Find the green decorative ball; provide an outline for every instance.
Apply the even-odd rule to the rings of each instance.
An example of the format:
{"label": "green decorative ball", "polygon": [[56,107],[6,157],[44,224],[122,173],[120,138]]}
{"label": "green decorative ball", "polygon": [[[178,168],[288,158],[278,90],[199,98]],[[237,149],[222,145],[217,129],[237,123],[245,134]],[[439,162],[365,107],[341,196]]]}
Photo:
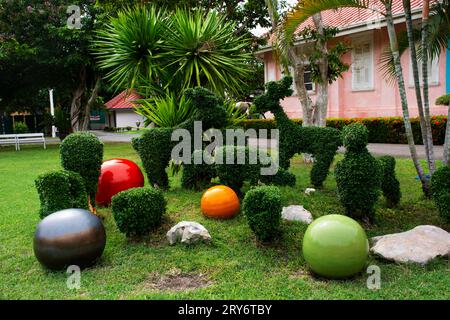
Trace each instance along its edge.
{"label": "green decorative ball", "polygon": [[358,222],[344,215],[333,214],[321,217],[315,220],[306,230],[303,240],[303,254],[306,261],[314,273],[327,278],[346,278],[356,274],[362,270],[365,266],[369,248],[367,237],[363,229]]}

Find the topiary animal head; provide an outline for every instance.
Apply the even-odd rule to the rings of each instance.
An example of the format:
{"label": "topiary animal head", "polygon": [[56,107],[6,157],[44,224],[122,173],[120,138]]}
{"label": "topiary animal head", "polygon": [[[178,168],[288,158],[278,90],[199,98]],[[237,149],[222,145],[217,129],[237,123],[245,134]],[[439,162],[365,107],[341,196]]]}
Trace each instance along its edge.
{"label": "topiary animal head", "polygon": [[190,100],[197,109],[203,109],[203,110],[223,104],[223,101],[219,97],[209,90],[205,88],[201,87],[197,87],[195,88],[189,88],[184,91],[184,95],[186,99]]}
{"label": "topiary animal head", "polygon": [[257,113],[264,113],[269,111],[273,113],[281,109],[280,100],[284,99],[284,98],[293,94],[293,92],[291,88],[292,84],[292,77],[288,76],[284,76],[280,81],[273,81],[269,82],[265,85],[266,89],[265,93],[255,98],[254,105]]}
{"label": "topiary animal head", "polygon": [[349,151],[358,151],[363,149],[367,147],[368,141],[368,130],[363,124],[359,123],[353,123],[344,127],[342,132],[343,138],[343,144],[345,148]]}
{"label": "topiary animal head", "polygon": [[196,110],[192,120],[197,121],[201,121],[204,130],[211,128],[219,128],[223,127],[226,122],[227,118],[227,114],[223,104],[223,100],[208,89],[201,87],[194,88],[190,88],[185,90],[184,94],[186,99],[190,100],[194,106]]}

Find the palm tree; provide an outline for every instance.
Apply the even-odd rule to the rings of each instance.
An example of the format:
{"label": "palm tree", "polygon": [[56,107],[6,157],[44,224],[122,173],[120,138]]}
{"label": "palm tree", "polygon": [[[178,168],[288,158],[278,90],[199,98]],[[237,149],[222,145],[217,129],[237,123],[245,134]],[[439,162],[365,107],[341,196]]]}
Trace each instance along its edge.
{"label": "palm tree", "polygon": [[[418,66],[418,62],[416,50],[416,42],[414,36],[414,31],[411,13],[411,5],[410,0],[403,0],[403,5],[405,14],[406,26],[406,30],[411,59],[415,91],[418,108],[421,130],[422,138],[425,148],[428,167],[431,175],[435,170],[434,152],[432,134],[429,116],[427,121],[426,113],[429,115],[429,110],[428,95],[424,96],[427,91],[428,85],[427,81],[423,83],[425,110],[422,99],[422,95],[420,87],[420,83]],[[425,33],[422,32],[422,41],[424,38]],[[427,78],[427,74],[424,74],[423,79]],[[424,66],[428,65],[423,60]]]}
{"label": "palm tree", "polygon": [[[425,129],[426,135],[422,137],[424,144],[427,150],[427,157],[429,158],[427,162],[429,167],[430,175],[434,174],[435,168],[434,153],[433,146],[433,142],[431,126],[430,119],[429,102],[428,83],[428,54],[426,53],[421,55],[422,63],[422,77],[423,83],[424,113],[424,117]],[[421,39],[422,49],[426,46],[429,37],[428,32],[428,24],[430,8],[430,0],[423,0],[422,19],[422,26]],[[415,45],[414,41],[410,41],[410,48],[414,47]]]}
{"label": "palm tree", "polygon": [[[429,193],[429,185],[421,165],[419,161],[415,144],[411,125],[403,73],[400,57],[397,35],[395,30],[392,12],[392,0],[379,0],[383,5],[385,10],[384,15],[386,20],[390,49],[393,60],[396,80],[400,94],[404,123],[408,143],[411,156],[422,185],[422,189],[427,196]],[[282,33],[281,38],[283,39],[284,51],[288,50],[291,43],[294,38],[297,27],[309,18],[318,13],[327,10],[337,9],[345,7],[353,7],[358,8],[369,9],[370,0],[303,0],[298,3],[286,16],[282,24]]]}

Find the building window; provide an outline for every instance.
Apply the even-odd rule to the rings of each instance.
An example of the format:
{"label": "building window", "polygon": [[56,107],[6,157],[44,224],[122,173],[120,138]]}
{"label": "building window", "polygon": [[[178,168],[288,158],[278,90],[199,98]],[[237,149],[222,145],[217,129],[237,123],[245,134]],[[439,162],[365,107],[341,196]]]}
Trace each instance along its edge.
{"label": "building window", "polygon": [[373,70],[374,66],[373,51],[373,41],[370,39],[364,38],[366,39],[357,39],[353,41],[352,60],[352,90],[356,91],[365,90],[372,90],[374,86],[373,83]]}
{"label": "building window", "polygon": [[271,64],[266,62],[265,68],[266,72],[266,77],[265,81],[266,83],[272,81],[276,81],[276,69],[274,64]]}
{"label": "building window", "polygon": [[304,78],[305,86],[308,92],[316,91],[315,90],[315,84],[312,80],[312,71],[310,66],[308,66],[305,70],[304,74]]}
{"label": "building window", "polygon": [[[315,84],[312,79],[312,71],[310,66],[305,67],[304,76],[304,80],[305,86],[308,92],[311,93],[315,92]],[[297,95],[296,85],[295,80],[294,69],[293,67],[289,67],[289,71],[293,79],[292,89],[293,91],[293,95]]]}
{"label": "building window", "polygon": [[[439,83],[439,60],[436,56],[433,60],[428,59],[428,84],[431,85],[438,85]],[[414,86],[414,80],[412,67],[412,63],[410,55],[409,56],[409,86],[412,87]],[[418,68],[420,85],[422,86],[423,82],[422,73],[422,61],[418,60]]]}

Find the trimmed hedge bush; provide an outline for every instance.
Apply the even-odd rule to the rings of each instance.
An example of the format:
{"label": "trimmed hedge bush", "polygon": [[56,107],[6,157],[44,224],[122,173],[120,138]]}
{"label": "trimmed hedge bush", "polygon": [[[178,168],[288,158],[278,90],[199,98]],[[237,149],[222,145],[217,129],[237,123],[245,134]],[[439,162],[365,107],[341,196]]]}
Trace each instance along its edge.
{"label": "trimmed hedge bush", "polygon": [[282,205],[280,190],[274,186],[262,186],[251,189],[247,192],[243,202],[242,209],[247,219],[247,222],[257,238],[262,241],[268,241],[273,239],[277,235],[281,219]]}
{"label": "trimmed hedge bush", "polygon": [[441,216],[448,221],[450,221],[450,164],[445,166],[441,167],[435,171],[431,178],[431,183],[430,188],[432,196]]}
{"label": "trimmed hedge bush", "polygon": [[386,200],[387,206],[391,208],[396,206],[399,204],[401,197],[400,184],[397,178],[396,179],[395,168],[396,162],[394,157],[390,156],[385,156],[378,158],[381,164],[382,170],[382,176],[381,189]]}
{"label": "trimmed hedge bush", "polygon": [[216,175],[215,166],[212,164],[206,164],[203,160],[201,164],[194,164],[194,158],[196,154],[203,153],[203,150],[195,150],[192,155],[192,160],[191,164],[183,164],[183,171],[181,181],[182,187],[186,189],[202,190],[207,186]]}
{"label": "trimmed hedge bush", "polygon": [[[260,176],[260,164],[250,164],[249,159],[249,154],[250,148],[247,147],[227,145],[222,147],[217,147],[215,154],[215,169],[221,183],[228,186],[238,193],[246,180],[252,185],[257,184]],[[239,164],[238,161],[241,156],[244,160],[244,164]],[[222,159],[220,165],[218,159]],[[228,156],[231,161],[227,162]]]}
{"label": "trimmed hedge bush", "polygon": [[140,138],[133,138],[132,143],[134,148],[138,153],[141,159],[149,181],[152,186],[156,186],[163,189],[167,189],[169,186],[168,176],[165,170],[169,163],[171,156],[171,152],[174,145],[171,141],[172,128],[155,128],[145,132]]}
{"label": "trimmed hedge bush", "polygon": [[144,235],[161,224],[161,220],[166,211],[166,201],[161,190],[154,188],[142,187],[144,188],[134,188],[123,191],[119,193],[112,198],[112,208],[113,216],[117,225],[118,229],[128,237],[133,236],[140,236]]}
{"label": "trimmed hedge bush", "polygon": [[344,145],[347,149],[343,160],[338,162],[335,169],[335,176],[337,184],[337,191],[339,199],[348,215],[355,218],[367,218],[373,222],[375,215],[374,206],[380,194],[381,176],[382,173],[380,164],[369,152],[366,147],[366,143],[368,139],[368,131],[366,127],[359,123],[355,123],[343,128],[343,137]]}
{"label": "trimmed hedge bush", "polygon": [[281,168],[288,170],[290,166],[290,161],[293,156],[298,153],[304,153],[311,154],[315,159],[311,173],[311,183],[318,188],[322,186],[338,148],[342,144],[340,131],[332,128],[308,127],[301,127],[289,119],[280,104],[280,100],[292,94],[292,77],[285,76],[279,81],[271,81],[266,84],[266,92],[255,98],[254,105],[257,112],[261,113],[272,112],[276,120],[276,126],[279,130],[279,164]]}
{"label": "trimmed hedge bush", "polygon": [[46,173],[38,176],[35,181],[35,185],[40,199],[40,207],[39,214],[41,218],[43,218],[50,214],[63,209],[76,208],[88,209],[88,200],[82,177],[77,173],[63,170]]}
{"label": "trimmed hedge bush", "polygon": [[296,178],[294,174],[282,168],[279,168],[277,173],[274,175],[261,175],[260,177],[260,181],[266,184],[271,184],[279,186],[291,186],[291,187],[295,186],[296,182]]}
{"label": "trimmed hedge bush", "polygon": [[69,135],[62,141],[60,149],[61,161],[62,167],[67,170],[79,173],[83,179],[86,190],[91,199],[94,199],[97,189],[98,180],[100,175],[103,156],[103,143],[93,134],[85,132],[78,132]]}
{"label": "trimmed hedge bush", "polygon": [[[326,126],[340,130],[347,125],[355,122],[359,122],[365,125],[369,129],[368,143],[382,143],[405,144],[407,143],[403,122],[403,118],[399,117],[374,117],[372,118],[330,118],[326,120]],[[445,138],[445,132],[447,116],[431,116],[431,122],[434,144],[439,145],[443,145]],[[253,128],[254,129],[276,129],[276,122],[272,119],[248,119],[239,121],[238,125],[245,129]],[[416,144],[423,144],[421,137],[420,123],[419,118],[411,118],[411,123]],[[296,125],[302,125],[302,119],[291,119]]]}

